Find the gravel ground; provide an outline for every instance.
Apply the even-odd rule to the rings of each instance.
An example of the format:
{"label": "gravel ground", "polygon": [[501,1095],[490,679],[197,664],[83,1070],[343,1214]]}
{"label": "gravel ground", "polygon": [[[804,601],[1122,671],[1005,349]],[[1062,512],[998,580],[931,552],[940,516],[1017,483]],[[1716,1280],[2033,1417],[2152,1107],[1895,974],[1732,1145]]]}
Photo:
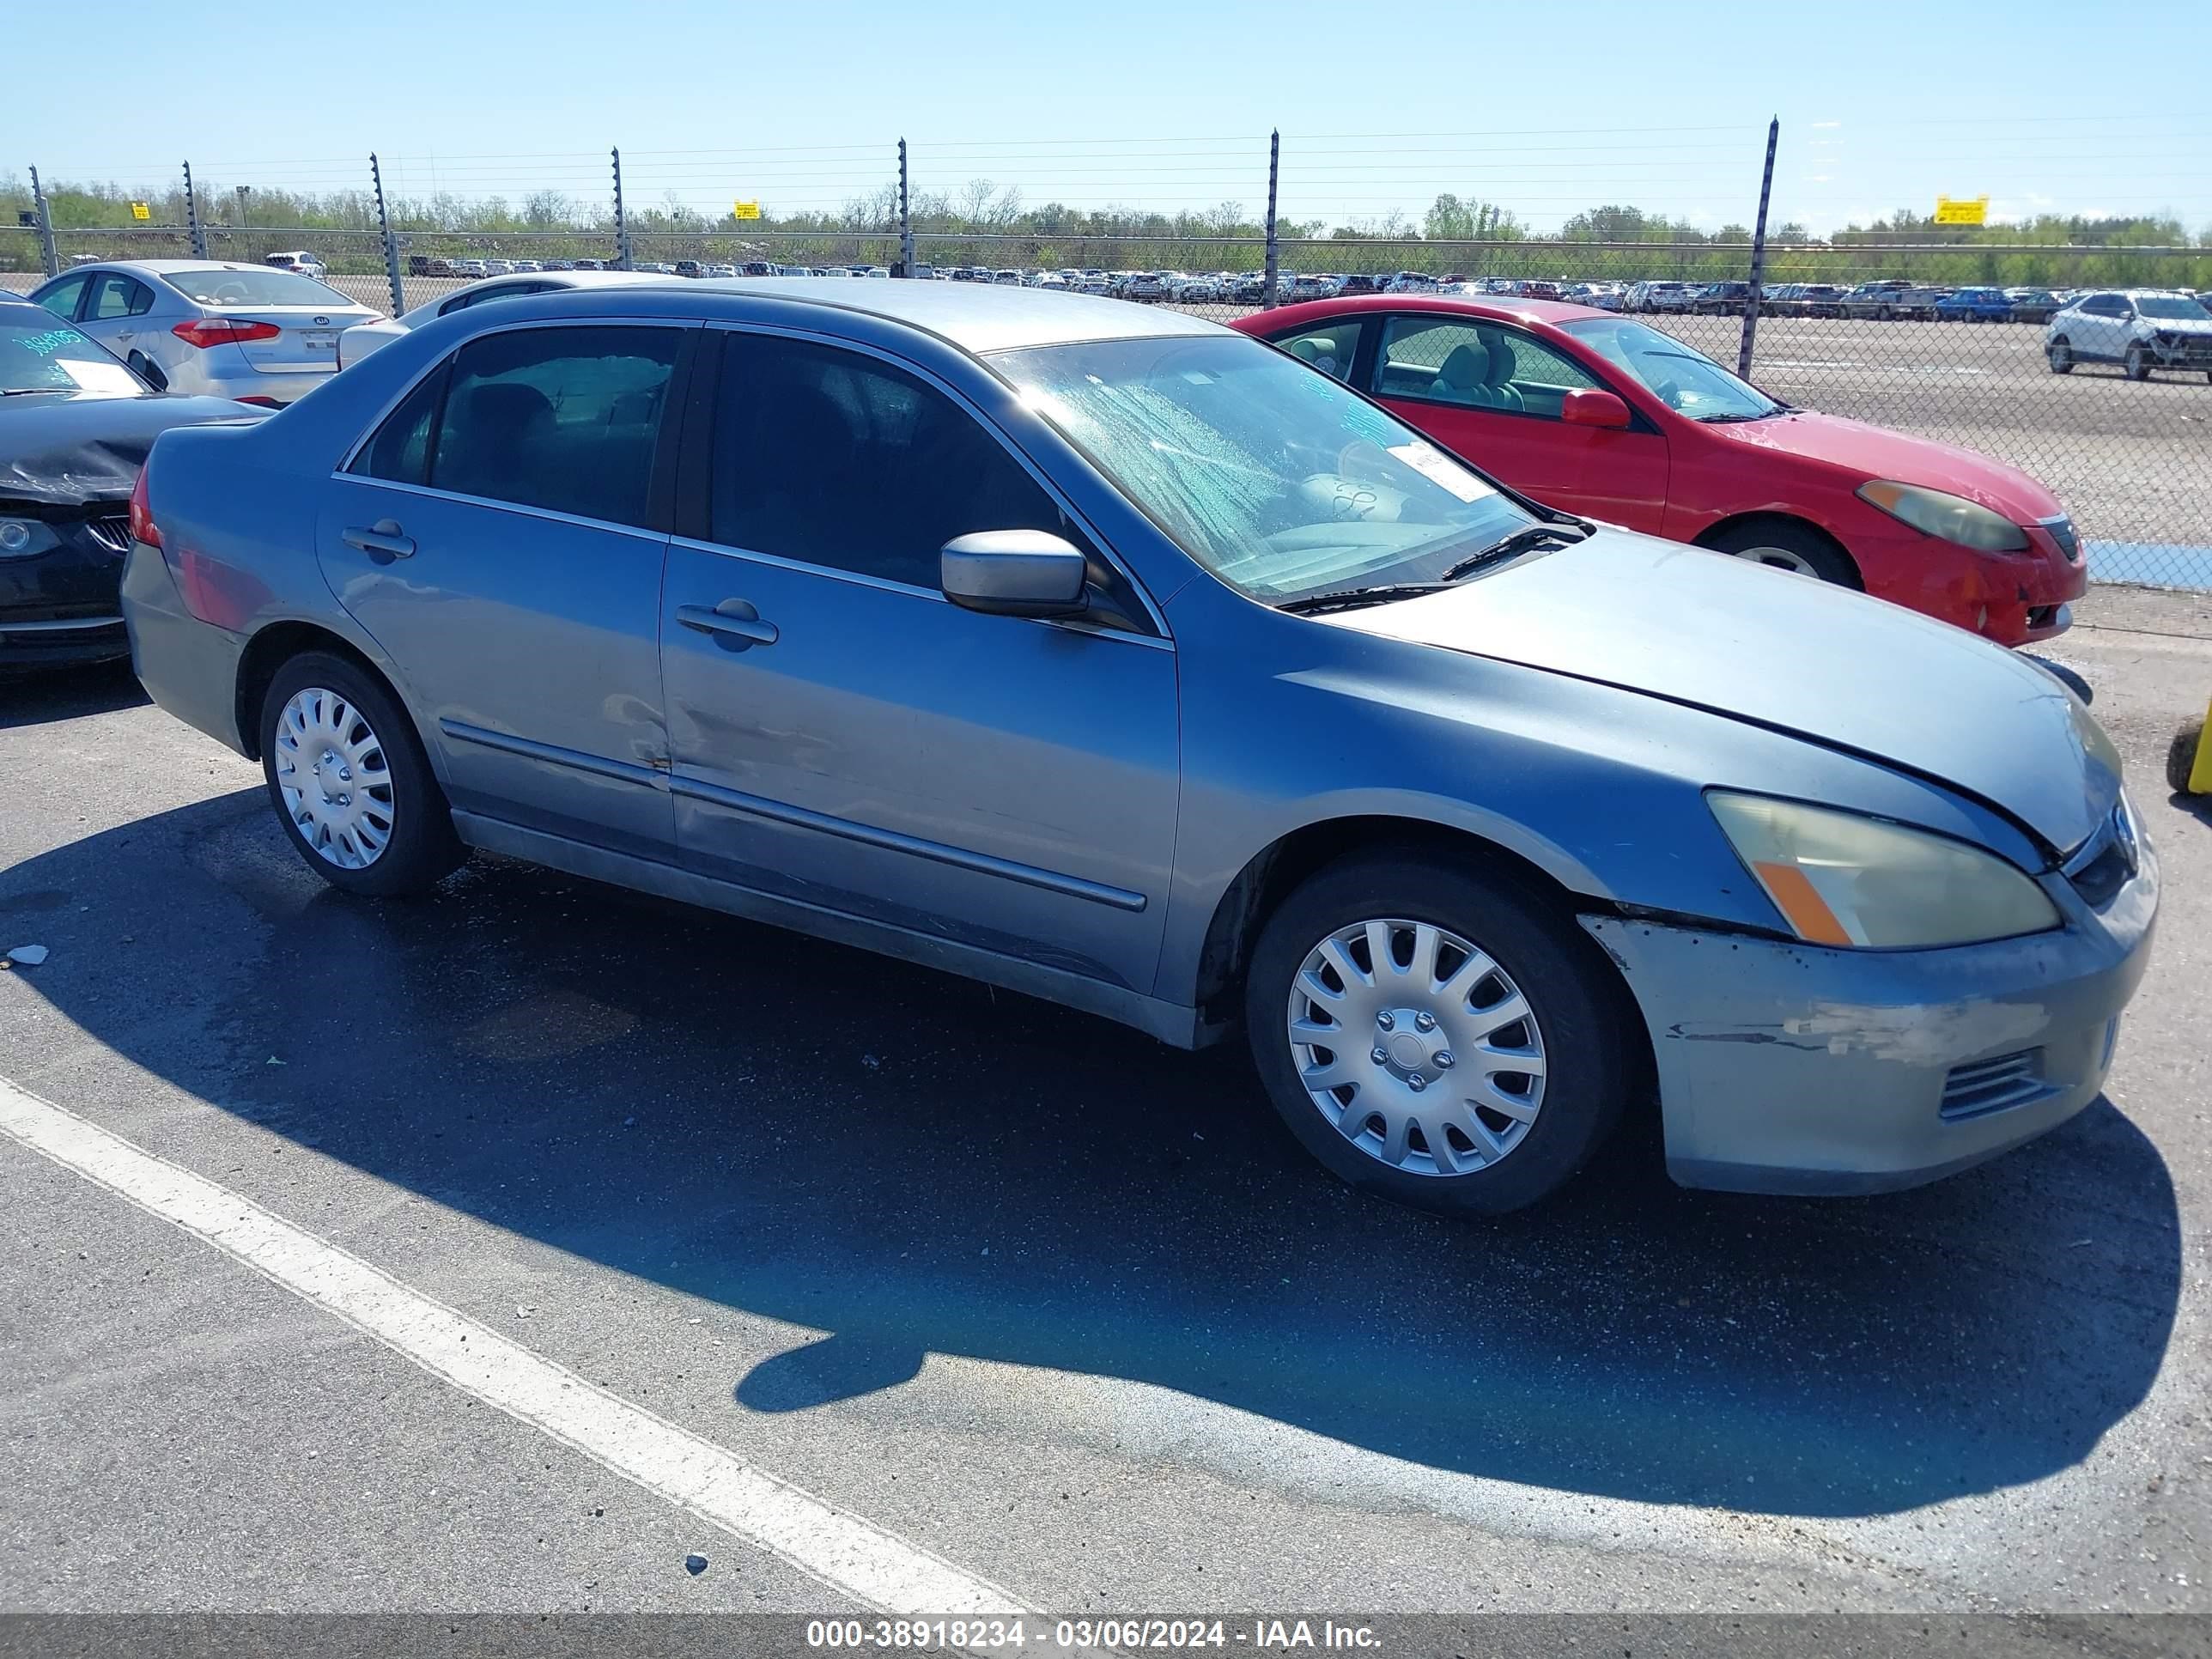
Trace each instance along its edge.
{"label": "gravel ground", "polygon": [[[419,905],[357,903],[325,890],[281,842],[252,768],[169,720],[117,673],[0,685],[0,946],[43,943],[48,961],[0,975],[0,1073],[321,1236],[607,1389],[1051,1610],[1092,1614],[1190,1608],[1448,1612],[2212,1609],[2212,1432],[2202,1382],[2211,1354],[2212,1074],[2200,1033],[2212,944],[2212,813],[2154,783],[2170,735],[2212,693],[2212,645],[2166,627],[2166,599],[2104,590],[2050,657],[2085,682],[2126,759],[2167,880],[2161,935],[2105,1099],[2042,1142],[1937,1187],[1881,1199],[1814,1203],[1690,1194],[1664,1182],[1649,1127],[1633,1128],[1565,1195],[1489,1226],[1454,1225],[1347,1195],[1276,1129],[1233,1054],[1180,1055],[1104,1023],[918,969],[507,864],[479,862]],[[424,1372],[222,1255],[15,1143],[0,1142],[0,1606],[10,1610],[836,1611],[819,1586]],[[2145,1639],[2144,1651],[2201,1652],[2199,1624]]]}

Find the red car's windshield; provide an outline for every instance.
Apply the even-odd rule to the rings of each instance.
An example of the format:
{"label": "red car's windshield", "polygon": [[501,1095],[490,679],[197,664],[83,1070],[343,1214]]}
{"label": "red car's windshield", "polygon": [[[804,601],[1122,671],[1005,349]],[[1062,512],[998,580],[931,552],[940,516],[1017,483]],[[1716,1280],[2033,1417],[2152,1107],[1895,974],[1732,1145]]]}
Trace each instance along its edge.
{"label": "red car's windshield", "polygon": [[1677,412],[1700,422],[1717,422],[1760,419],[1786,411],[1785,407],[1710,359],[1662,331],[1628,319],[1607,317],[1576,319],[1561,325],[1563,329],[1637,380]]}

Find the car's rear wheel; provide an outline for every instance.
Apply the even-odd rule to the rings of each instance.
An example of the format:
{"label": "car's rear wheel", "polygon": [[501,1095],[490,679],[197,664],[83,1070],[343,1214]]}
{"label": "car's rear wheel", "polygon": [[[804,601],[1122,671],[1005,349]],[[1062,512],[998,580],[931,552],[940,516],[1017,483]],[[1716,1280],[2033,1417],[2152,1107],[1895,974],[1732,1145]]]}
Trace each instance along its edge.
{"label": "car's rear wheel", "polygon": [[2046,346],[2046,358],[2051,372],[2057,374],[2070,374],[2075,366],[2075,359],[2069,340],[2063,335],[2053,338]]}
{"label": "car's rear wheel", "polygon": [[1498,1214],[1536,1201],[1571,1176],[1617,1122],[1635,1069],[1634,1007],[1568,918],[1512,884],[1429,857],[1380,854],[1352,856],[1322,870],[1290,896],[1265,925],[1254,951],[1246,985],[1246,1019],[1255,1063],[1273,1104],[1299,1143],[1348,1184],[1409,1205],[1448,1213]]}
{"label": "car's rear wheel", "polygon": [[289,839],[313,870],[334,886],[368,896],[396,896],[422,892],[457,866],[465,854],[452,825],[450,811],[410,720],[386,686],[362,668],[336,653],[307,651],[280,666],[264,696],[259,725],[261,756],[271,801]]}
{"label": "car's rear wheel", "polygon": [[1771,568],[1788,570],[1844,586],[1863,590],[1863,583],[1850,559],[1821,535],[1808,527],[1780,518],[1751,520],[1703,538],[1702,546]]}
{"label": "car's rear wheel", "polygon": [[2128,379],[2138,381],[2148,380],[2151,368],[2150,358],[2141,343],[2132,343],[2127,349],[2124,358],[2124,372]]}

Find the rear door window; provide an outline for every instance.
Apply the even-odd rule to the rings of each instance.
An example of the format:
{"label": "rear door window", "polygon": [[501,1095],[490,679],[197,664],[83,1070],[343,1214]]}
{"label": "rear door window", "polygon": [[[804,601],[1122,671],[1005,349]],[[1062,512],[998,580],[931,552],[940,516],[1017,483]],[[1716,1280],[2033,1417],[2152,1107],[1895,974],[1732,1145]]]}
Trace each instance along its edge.
{"label": "rear door window", "polygon": [[102,272],[94,283],[84,320],[110,320],[143,313],[150,308],[154,297],[150,288],[120,272]]}
{"label": "rear door window", "polygon": [[668,387],[683,337],[681,329],[615,325],[505,331],[476,339],[457,352],[432,448],[427,483],[437,489],[616,523],[646,526],[653,462],[666,408]]}

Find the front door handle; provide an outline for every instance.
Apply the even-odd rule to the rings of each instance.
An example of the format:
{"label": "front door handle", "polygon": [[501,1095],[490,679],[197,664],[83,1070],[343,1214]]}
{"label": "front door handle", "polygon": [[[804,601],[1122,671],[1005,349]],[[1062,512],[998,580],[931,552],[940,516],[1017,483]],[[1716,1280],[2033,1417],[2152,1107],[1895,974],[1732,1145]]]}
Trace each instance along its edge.
{"label": "front door handle", "polygon": [[678,606],[676,616],[681,624],[714,637],[718,644],[730,650],[746,650],[753,645],[771,645],[778,641],[779,631],[774,624],[761,619],[757,609],[748,601],[735,598],[725,599],[713,608],[690,605]]}
{"label": "front door handle", "polygon": [[415,542],[404,535],[401,525],[389,518],[378,520],[370,527],[351,526],[343,531],[342,535],[345,544],[367,553],[380,562],[412,556],[416,550]]}

